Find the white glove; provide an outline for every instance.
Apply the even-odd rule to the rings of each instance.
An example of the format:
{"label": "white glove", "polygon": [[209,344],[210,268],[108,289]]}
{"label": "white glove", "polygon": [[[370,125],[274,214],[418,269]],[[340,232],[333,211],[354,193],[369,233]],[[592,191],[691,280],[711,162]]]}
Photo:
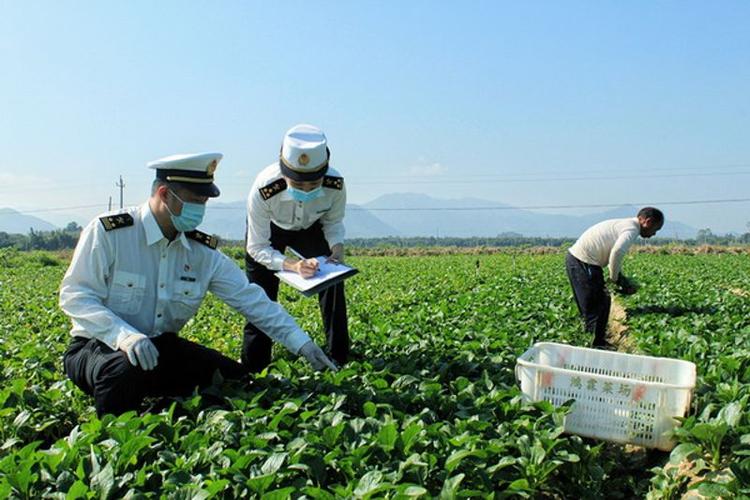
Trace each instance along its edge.
{"label": "white glove", "polygon": [[159,353],[155,346],[147,336],[139,333],[135,333],[128,336],[118,344],[119,350],[125,352],[130,362],[133,366],[139,366],[146,371],[151,370],[157,366]]}
{"label": "white glove", "polygon": [[307,360],[316,371],[319,371],[328,368],[334,371],[339,369],[311,339],[300,348],[299,353],[301,355]]}

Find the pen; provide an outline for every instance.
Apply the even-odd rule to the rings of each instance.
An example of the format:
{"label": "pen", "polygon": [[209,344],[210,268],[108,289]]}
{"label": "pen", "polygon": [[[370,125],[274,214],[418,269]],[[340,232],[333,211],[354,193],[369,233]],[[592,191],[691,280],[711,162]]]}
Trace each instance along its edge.
{"label": "pen", "polygon": [[296,257],[301,260],[305,260],[306,258],[300,254],[300,253],[290,246],[287,246],[288,250]]}
{"label": "pen", "polygon": [[[292,254],[293,255],[303,262],[307,260],[307,258],[303,257],[301,253],[298,252],[298,251],[291,247],[287,247]],[[313,275],[318,272],[320,268],[320,264],[318,263],[317,259],[312,259],[315,260],[315,271],[313,271]]]}
{"label": "pen", "polygon": [[[287,247],[294,256],[303,261],[307,260],[307,258],[306,258],[293,248],[289,246]],[[319,262],[316,266],[315,273],[317,273],[319,269]]]}

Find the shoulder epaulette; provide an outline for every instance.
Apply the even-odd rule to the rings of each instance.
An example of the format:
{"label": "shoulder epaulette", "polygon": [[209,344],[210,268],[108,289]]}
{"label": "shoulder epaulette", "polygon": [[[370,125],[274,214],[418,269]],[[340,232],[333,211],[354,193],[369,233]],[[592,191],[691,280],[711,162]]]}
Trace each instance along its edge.
{"label": "shoulder epaulette", "polygon": [[107,216],[100,217],[99,219],[103,226],[106,232],[107,231],[131,226],[135,223],[133,217],[129,214],[118,214]]}
{"label": "shoulder epaulette", "polygon": [[191,239],[207,246],[212,249],[216,249],[218,245],[218,237],[196,230],[185,233],[185,236]]}
{"label": "shoulder epaulette", "polygon": [[287,186],[285,179],[281,178],[274,181],[259,189],[259,191],[263,199],[266,200],[285,190]]}
{"label": "shoulder epaulette", "polygon": [[323,187],[334,189],[341,190],[343,189],[344,181],[343,177],[329,176],[324,176],[323,183]]}

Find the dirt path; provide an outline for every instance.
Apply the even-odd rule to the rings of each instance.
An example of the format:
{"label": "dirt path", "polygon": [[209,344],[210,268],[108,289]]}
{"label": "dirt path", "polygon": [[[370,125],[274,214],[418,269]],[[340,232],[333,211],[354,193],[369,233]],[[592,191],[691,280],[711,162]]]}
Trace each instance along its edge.
{"label": "dirt path", "polygon": [[607,341],[616,346],[618,351],[632,353],[636,352],[635,344],[628,334],[627,317],[627,312],[617,296],[612,296],[608,325],[608,334]]}

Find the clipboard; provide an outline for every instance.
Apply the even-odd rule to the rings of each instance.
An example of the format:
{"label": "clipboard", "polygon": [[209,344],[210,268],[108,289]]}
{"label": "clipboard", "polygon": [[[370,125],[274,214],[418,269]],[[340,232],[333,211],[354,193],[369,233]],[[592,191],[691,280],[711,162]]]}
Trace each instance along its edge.
{"label": "clipboard", "polygon": [[327,256],[320,256],[315,258],[319,261],[319,268],[315,275],[309,278],[305,278],[295,272],[289,271],[277,271],[276,276],[282,281],[301,292],[304,296],[309,297],[318,293],[360,272],[355,268],[342,264],[326,262]]}

